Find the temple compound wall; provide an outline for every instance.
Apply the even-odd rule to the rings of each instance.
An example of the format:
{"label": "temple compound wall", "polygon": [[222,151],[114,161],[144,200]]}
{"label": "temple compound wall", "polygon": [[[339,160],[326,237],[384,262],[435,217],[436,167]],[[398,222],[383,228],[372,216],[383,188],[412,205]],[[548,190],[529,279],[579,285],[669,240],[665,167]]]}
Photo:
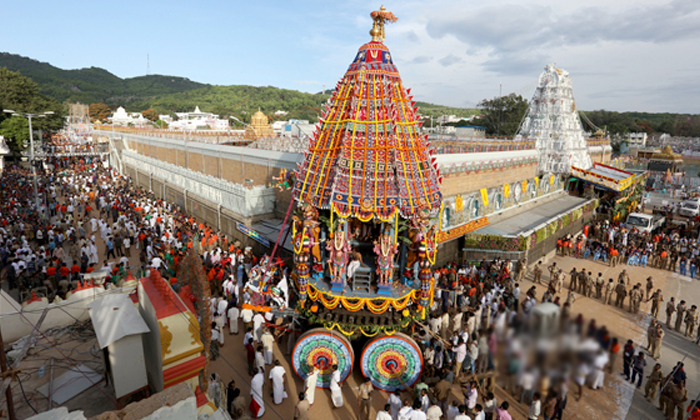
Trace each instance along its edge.
{"label": "temple compound wall", "polygon": [[[118,133],[123,145],[122,158],[125,172],[140,186],[151,190],[159,197],[184,208],[190,213],[233,238],[264,252],[270,252],[236,228],[239,223],[249,226],[261,220],[272,218],[283,219],[291,199],[290,191],[281,191],[273,187],[273,177],[278,176],[281,169],[293,171],[302,158],[301,154],[144,136]],[[538,175],[538,154],[534,147],[512,150],[479,152],[477,148],[472,147],[462,153],[444,153],[435,155],[442,178],[441,190],[444,200],[441,216],[440,250],[438,257],[440,263],[458,259],[462,248],[460,239],[467,233],[487,223],[489,219],[540,205],[565,188],[565,179],[558,175]],[[593,161],[607,163],[610,159],[608,149],[596,144],[588,144]],[[110,131],[98,133],[110,137]],[[188,183],[177,177],[187,177]]]}

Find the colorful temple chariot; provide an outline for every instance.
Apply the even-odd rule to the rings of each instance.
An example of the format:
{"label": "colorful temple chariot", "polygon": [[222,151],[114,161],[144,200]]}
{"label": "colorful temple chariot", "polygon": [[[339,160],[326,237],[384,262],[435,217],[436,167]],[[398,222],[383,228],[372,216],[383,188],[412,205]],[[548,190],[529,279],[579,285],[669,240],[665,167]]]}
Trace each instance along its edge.
{"label": "colorful temple chariot", "polygon": [[392,390],[409,386],[417,380],[422,369],[421,353],[416,343],[400,331],[409,328],[413,320],[423,320],[432,302],[434,287],[431,269],[436,257],[442,195],[439,189],[441,179],[426,136],[421,134],[419,116],[409,89],[404,87],[389,50],[383,43],[385,22],[395,22],[397,17],[383,8],[371,14],[374,22],[371,41],[361,46],[343,78],[338,82],[295,175],[293,197],[297,205],[292,228],[296,267],[295,278],[299,301],[296,309],[315,327],[298,340],[293,353],[294,370],[303,378],[314,369],[320,369],[319,386],[328,387],[332,365],[337,364],[344,380],[354,367],[354,351],[350,341],[370,338],[360,356],[362,371],[379,389]]}

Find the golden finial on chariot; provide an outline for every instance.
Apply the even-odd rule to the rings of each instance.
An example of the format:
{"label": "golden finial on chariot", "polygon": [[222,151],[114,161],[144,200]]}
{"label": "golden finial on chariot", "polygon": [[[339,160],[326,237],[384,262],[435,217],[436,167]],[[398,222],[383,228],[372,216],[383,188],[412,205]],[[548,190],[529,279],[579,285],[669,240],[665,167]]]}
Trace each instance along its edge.
{"label": "golden finial on chariot", "polygon": [[370,14],[373,20],[374,20],[373,27],[370,31],[370,35],[372,36],[372,40],[378,42],[383,42],[385,39],[385,35],[384,26],[385,22],[395,22],[399,19],[391,12],[387,11],[383,5],[382,5],[378,11],[374,11]]}

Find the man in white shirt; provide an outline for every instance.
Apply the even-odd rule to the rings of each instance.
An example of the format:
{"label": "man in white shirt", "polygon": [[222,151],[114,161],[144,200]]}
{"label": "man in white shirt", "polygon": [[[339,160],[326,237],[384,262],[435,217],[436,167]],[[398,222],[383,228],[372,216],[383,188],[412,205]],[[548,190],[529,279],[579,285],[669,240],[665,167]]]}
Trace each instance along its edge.
{"label": "man in white shirt", "polygon": [[261,338],[261,342],[263,347],[263,353],[266,364],[272,364],[273,360],[273,346],[275,341],[273,336],[268,328],[265,328],[263,334]]}
{"label": "man in white shirt", "polygon": [[263,348],[262,346],[258,346],[256,350],[255,357],[255,367],[257,370],[261,370],[261,368],[264,373],[265,371],[265,362],[263,352]]}
{"label": "man in white shirt", "polygon": [[162,264],[163,264],[163,260],[160,257],[156,256],[151,261],[151,266],[157,270],[159,270]]}
{"label": "man in white shirt", "polygon": [[476,381],[471,381],[468,388],[464,392],[465,399],[464,401],[467,408],[472,413],[476,405],[478,396],[477,387]]}
{"label": "man in white shirt", "polygon": [[456,420],[471,420],[467,414],[466,415],[467,407],[466,405],[460,405],[459,408],[459,414],[453,419]]}
{"label": "man in white shirt", "polygon": [[533,395],[533,400],[529,407],[528,414],[528,420],[538,420],[540,414],[541,408],[540,394],[536,391]]}
{"label": "man in white shirt", "polygon": [[391,414],[390,416],[391,405],[389,404],[385,404],[384,409],[380,411],[378,411],[376,418],[376,420],[393,420]]}
{"label": "man in white shirt", "polygon": [[230,334],[238,334],[238,319],[240,315],[239,309],[235,306],[232,306],[228,309],[227,314],[229,322]]}
{"label": "man in white shirt", "polygon": [[447,420],[455,420],[455,419],[459,414],[459,402],[455,400],[456,401],[451,402],[447,409],[446,416]]}
{"label": "man in white shirt", "polygon": [[253,311],[251,309],[247,308],[243,308],[241,311],[240,316],[247,330],[248,327],[252,327],[252,319],[254,315]]}
{"label": "man in white shirt", "polygon": [[263,332],[263,324],[265,323],[265,319],[263,315],[260,313],[256,313],[252,320],[253,324],[253,332],[255,339],[256,342],[260,342]]}
{"label": "man in white shirt", "polygon": [[398,420],[410,420],[413,409],[409,400],[408,399],[404,400],[403,405],[398,412],[397,419]]}
{"label": "man in white shirt", "polygon": [[279,360],[274,360],[274,367],[270,371],[269,379],[270,379],[273,396],[274,403],[277,405],[282,403],[284,399],[288,396],[285,390],[286,380],[286,372],[284,368],[280,364]]}
{"label": "man in white shirt", "polygon": [[456,379],[460,376],[463,363],[465,359],[467,352],[467,348],[466,344],[462,338],[460,338],[460,342],[458,346],[452,348],[452,351],[455,352],[455,369],[454,371]]}
{"label": "man in white shirt", "polygon": [[427,417],[424,411],[421,410],[421,405],[420,401],[415,401],[413,405],[413,409],[410,414],[410,415],[407,420],[427,420]]}
{"label": "man in white shirt", "polygon": [[437,399],[433,399],[432,403],[428,409],[426,414],[427,420],[440,420],[443,414],[442,410],[437,403]]}

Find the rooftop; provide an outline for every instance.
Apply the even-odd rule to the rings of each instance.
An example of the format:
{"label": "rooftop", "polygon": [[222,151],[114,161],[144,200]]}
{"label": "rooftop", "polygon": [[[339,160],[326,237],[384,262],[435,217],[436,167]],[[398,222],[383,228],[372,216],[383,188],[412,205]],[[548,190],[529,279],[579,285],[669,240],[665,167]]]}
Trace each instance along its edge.
{"label": "rooftop", "polygon": [[568,213],[568,212],[589,202],[591,200],[568,195],[562,195],[562,196],[521,213],[506,218],[477,230],[472,233],[483,234],[513,236],[519,236],[528,234],[533,230],[559,215]]}

